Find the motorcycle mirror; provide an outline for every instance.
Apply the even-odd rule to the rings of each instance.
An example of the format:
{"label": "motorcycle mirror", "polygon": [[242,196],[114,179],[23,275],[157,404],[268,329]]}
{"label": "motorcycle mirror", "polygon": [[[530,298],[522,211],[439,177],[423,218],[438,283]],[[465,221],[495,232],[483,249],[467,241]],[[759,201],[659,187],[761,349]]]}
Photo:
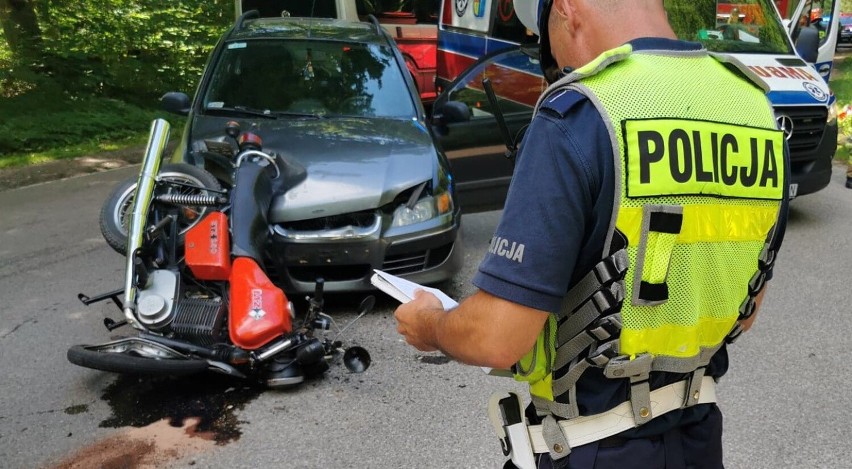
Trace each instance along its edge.
{"label": "motorcycle mirror", "polygon": [[370,355],[364,347],[354,346],[349,348],[344,352],[343,359],[344,364],[349,371],[353,373],[361,373],[367,370],[371,363]]}
{"label": "motorcycle mirror", "polygon": [[375,296],[369,295],[361,302],[358,308],[358,312],[359,316],[366,313],[370,311],[374,308],[376,300]]}
{"label": "motorcycle mirror", "polygon": [[[338,333],[333,340],[335,340],[339,337],[352,325],[362,317],[374,307],[376,301],[374,296],[370,295],[363,300],[359,306],[358,311],[358,316],[354,319],[342,329]],[[367,356],[368,362],[369,366],[369,356]],[[366,353],[366,349],[364,352]]]}
{"label": "motorcycle mirror", "polygon": [[225,130],[226,134],[235,140],[240,134],[241,129],[239,123],[235,121],[230,121],[226,123]]}

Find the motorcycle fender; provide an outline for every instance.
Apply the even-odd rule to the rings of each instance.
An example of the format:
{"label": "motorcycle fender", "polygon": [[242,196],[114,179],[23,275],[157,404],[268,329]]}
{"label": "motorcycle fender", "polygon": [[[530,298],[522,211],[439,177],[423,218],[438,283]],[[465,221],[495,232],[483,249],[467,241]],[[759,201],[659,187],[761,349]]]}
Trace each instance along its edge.
{"label": "motorcycle fender", "polygon": [[292,325],[288,302],[285,293],[273,284],[255,261],[251,258],[239,257],[234,260],[230,275],[229,333],[231,340],[236,346],[248,350],[255,350],[292,330]]}
{"label": "motorcycle fender", "polygon": [[202,280],[227,280],[231,274],[230,242],[227,216],[221,212],[212,212],[194,226],[187,231],[185,238],[185,262],[195,277]]}

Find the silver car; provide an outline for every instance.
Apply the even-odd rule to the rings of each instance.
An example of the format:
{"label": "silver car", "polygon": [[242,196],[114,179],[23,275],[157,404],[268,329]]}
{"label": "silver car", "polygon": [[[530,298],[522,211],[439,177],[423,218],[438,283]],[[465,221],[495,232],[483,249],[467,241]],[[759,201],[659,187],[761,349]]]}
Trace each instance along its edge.
{"label": "silver car", "polygon": [[371,289],[369,279],[376,268],[422,283],[436,283],[450,279],[460,268],[462,253],[458,235],[461,213],[448,160],[437,144],[404,61],[391,38],[377,24],[303,18],[246,18],[225,35],[213,52],[193,103],[182,93],[170,93],[166,108],[189,115],[182,143],[173,160],[201,166],[226,181],[230,165],[225,152],[216,156],[225,139],[223,132],[227,122],[235,121],[261,138],[265,151],[277,154],[305,173],[305,178],[273,199],[268,216],[271,227],[271,242],[265,263],[269,276],[287,292],[312,291],[318,277],[324,279],[327,292]]}

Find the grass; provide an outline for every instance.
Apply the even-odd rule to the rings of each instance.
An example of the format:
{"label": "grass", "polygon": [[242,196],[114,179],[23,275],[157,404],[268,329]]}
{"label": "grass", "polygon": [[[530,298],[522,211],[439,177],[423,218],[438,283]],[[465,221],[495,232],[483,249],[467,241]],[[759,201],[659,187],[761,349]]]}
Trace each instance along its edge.
{"label": "grass", "polygon": [[852,104],[852,56],[840,58],[834,65],[834,68],[830,82],[831,89],[835,94],[837,98],[839,107],[842,107],[848,104]]}
{"label": "grass", "polygon": [[[164,112],[156,109],[140,107],[120,100],[94,96],[72,96],[47,86],[22,86],[0,98],[0,135],[5,136],[0,141],[0,169],[16,167],[89,155],[141,145],[147,141],[151,119],[164,116]],[[182,129],[184,119],[176,116],[168,116],[173,129]],[[7,80],[5,92],[11,88]]]}
{"label": "grass", "polygon": [[852,112],[844,112],[844,108],[849,105],[852,109],[852,56],[845,56],[835,62],[830,82],[830,86],[837,98],[837,105],[839,112],[839,131],[837,152],[835,154],[835,159],[839,161],[849,161],[852,156],[852,144],[846,143],[852,136]]}
{"label": "grass", "polygon": [[35,164],[39,164],[57,160],[73,158],[142,145],[146,143],[148,136],[147,131],[137,134],[117,139],[97,139],[84,143],[68,145],[57,148],[40,151],[3,155],[0,159],[0,169],[11,168]]}
{"label": "grass", "polygon": [[[149,137],[150,123],[154,116],[149,119],[141,120],[135,123],[139,131],[131,131],[120,137],[106,137],[94,138],[80,143],[68,144],[63,144],[54,148],[49,148],[35,151],[0,154],[0,169],[4,169],[44,163],[65,159],[70,159],[145,145]],[[183,126],[183,122],[176,123],[170,117],[171,131],[170,141],[180,141]]]}

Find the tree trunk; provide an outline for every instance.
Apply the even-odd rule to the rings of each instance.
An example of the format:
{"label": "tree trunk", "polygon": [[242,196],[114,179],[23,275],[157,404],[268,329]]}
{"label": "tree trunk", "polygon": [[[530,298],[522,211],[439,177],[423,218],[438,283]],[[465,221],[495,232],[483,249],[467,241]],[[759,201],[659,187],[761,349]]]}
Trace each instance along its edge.
{"label": "tree trunk", "polygon": [[0,24],[10,50],[18,60],[32,63],[32,59],[40,58],[42,50],[42,40],[40,28],[34,7],[35,0],[0,0]]}

